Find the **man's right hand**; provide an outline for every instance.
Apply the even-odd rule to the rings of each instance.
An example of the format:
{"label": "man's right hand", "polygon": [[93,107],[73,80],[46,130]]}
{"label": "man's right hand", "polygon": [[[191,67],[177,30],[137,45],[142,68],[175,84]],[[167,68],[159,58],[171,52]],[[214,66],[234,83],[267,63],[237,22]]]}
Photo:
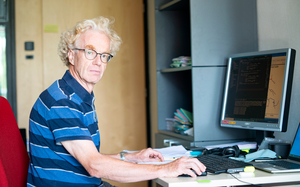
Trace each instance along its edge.
{"label": "man's right hand", "polygon": [[191,170],[193,170],[199,175],[201,175],[201,173],[206,171],[206,167],[196,158],[191,158],[183,156],[184,157],[179,158],[172,162],[168,164],[164,165],[166,170],[165,176],[163,177],[176,177],[183,174],[187,174],[191,176],[192,177],[196,177],[196,174]]}

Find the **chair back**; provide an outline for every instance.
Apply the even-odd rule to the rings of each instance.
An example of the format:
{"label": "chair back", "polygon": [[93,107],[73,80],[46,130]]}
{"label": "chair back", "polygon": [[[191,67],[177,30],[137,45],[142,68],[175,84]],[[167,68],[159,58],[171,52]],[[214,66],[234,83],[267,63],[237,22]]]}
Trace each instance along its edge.
{"label": "chair back", "polygon": [[0,186],[18,187],[25,187],[27,182],[27,178],[29,161],[29,157],[25,146],[19,129],[13,112],[11,107],[9,103],[5,98],[0,96],[0,182]]}
{"label": "chair back", "polygon": [[5,172],[3,165],[0,159],[0,186],[3,187],[9,187]]}

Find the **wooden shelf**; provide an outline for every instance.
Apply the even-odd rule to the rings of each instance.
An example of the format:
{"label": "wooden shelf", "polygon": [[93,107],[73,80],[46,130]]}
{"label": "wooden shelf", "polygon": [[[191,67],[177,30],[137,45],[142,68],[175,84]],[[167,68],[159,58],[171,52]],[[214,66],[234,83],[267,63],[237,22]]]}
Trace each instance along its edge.
{"label": "wooden shelf", "polygon": [[191,66],[188,66],[184,67],[174,68],[170,68],[159,70],[163,73],[175,72],[184,71],[190,70],[193,68]]}
{"label": "wooden shelf", "polygon": [[178,134],[174,132],[165,130],[159,130],[158,132],[166,135],[175,137],[179,138],[183,140],[192,141],[194,141],[194,137],[193,136],[185,135]]}

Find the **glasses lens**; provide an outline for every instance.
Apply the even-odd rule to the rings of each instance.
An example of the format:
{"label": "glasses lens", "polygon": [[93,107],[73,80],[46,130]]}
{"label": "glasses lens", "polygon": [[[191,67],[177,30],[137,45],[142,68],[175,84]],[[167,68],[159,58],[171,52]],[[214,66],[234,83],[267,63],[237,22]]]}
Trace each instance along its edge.
{"label": "glasses lens", "polygon": [[97,55],[97,53],[93,50],[89,49],[85,49],[85,54],[87,59],[93,60]]}
{"label": "glasses lens", "polygon": [[106,53],[99,55],[101,56],[101,60],[104,62],[106,62],[106,63],[110,61],[111,57],[111,55],[109,54],[104,54]]}

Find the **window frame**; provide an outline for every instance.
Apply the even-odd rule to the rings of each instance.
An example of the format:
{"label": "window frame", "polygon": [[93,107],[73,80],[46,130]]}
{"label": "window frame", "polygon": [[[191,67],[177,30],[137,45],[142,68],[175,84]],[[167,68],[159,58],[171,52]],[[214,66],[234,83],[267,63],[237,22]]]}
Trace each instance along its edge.
{"label": "window frame", "polygon": [[[7,12],[8,16],[6,20],[0,20],[0,24],[5,26],[6,44],[6,49],[7,77],[7,99],[9,102],[11,106],[17,121],[17,108],[16,77],[16,64],[15,33],[15,0],[6,0],[7,6]],[[5,0],[0,0],[3,1]]]}

